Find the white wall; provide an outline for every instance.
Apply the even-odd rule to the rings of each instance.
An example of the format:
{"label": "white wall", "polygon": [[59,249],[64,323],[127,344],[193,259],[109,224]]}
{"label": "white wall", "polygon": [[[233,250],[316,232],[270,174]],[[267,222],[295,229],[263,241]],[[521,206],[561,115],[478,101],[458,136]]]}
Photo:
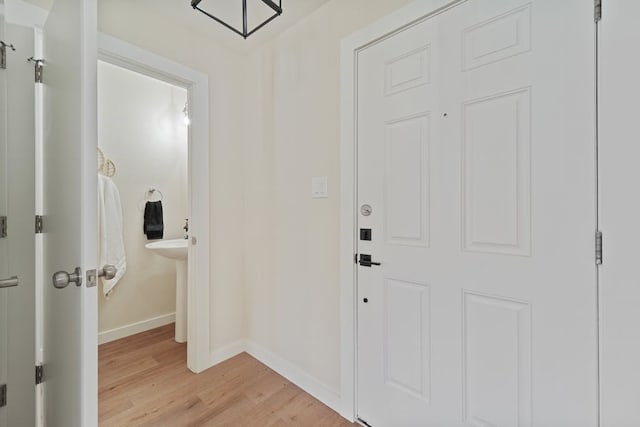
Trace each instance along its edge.
{"label": "white wall", "polygon": [[[117,170],[113,180],[119,189],[123,208],[123,230],[127,260],[127,271],[109,298],[99,297],[99,332],[107,331],[175,312],[175,262],[154,254],[143,246],[148,242],[142,231],[145,198],[147,190],[152,187],[158,189],[163,193],[164,239],[184,237],[182,227],[188,211],[187,200],[187,127],[183,122],[184,116],[182,112],[187,98],[186,90],[140,74],[103,62],[98,62],[98,143],[105,155],[115,163]],[[149,198],[156,201],[158,196],[154,195]]]}
{"label": "white wall", "polygon": [[212,352],[243,339],[246,335],[244,304],[244,285],[243,230],[244,207],[243,186],[243,160],[245,81],[244,57],[218,45],[210,37],[196,32],[191,28],[177,25],[174,20],[149,7],[127,0],[100,0],[99,5],[99,30],[202,72],[209,75],[210,116],[211,242],[211,330],[210,345]]}
{"label": "white wall", "polygon": [[[246,205],[246,308],[249,339],[301,369],[329,389],[338,394],[340,385],[339,336],[339,124],[339,63],[340,39],[409,2],[405,0],[381,1],[359,0],[333,0],[259,50],[250,55],[248,68],[261,71],[250,79],[250,105],[256,105],[248,131],[245,159],[246,183],[245,191]],[[315,176],[329,176],[329,199],[311,199],[311,179]]]}
{"label": "white wall", "polygon": [[[212,291],[211,346],[214,351],[245,338],[336,394],[340,386],[338,253],[339,247],[339,64],[340,39],[411,1],[407,0],[332,0],[270,42],[245,55],[228,50],[212,38],[181,27],[153,10],[125,0],[100,0],[99,5],[99,29],[104,32],[209,74],[211,107]],[[329,176],[329,199],[311,199],[311,176]]]}

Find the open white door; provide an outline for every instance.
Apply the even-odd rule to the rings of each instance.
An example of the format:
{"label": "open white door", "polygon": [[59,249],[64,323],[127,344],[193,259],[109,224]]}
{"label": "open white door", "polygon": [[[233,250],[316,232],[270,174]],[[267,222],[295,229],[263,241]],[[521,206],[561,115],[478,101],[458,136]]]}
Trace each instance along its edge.
{"label": "open white door", "polygon": [[34,114],[34,90],[33,71],[26,59],[34,53],[34,33],[32,29],[17,25],[4,22],[4,15],[0,12],[0,40],[15,47],[5,50],[5,68],[0,67],[0,216],[6,217],[6,224],[0,232],[0,384],[4,391],[0,399],[0,427],[23,426],[35,426],[35,385],[34,376],[35,354],[35,310],[34,303],[35,281],[35,245],[33,217],[35,211]]}
{"label": "open white door", "polygon": [[[87,272],[96,268],[97,260],[96,87],[97,63],[97,0],[55,0],[44,29],[45,70],[44,75],[44,269],[45,277],[44,306],[45,419],[48,426],[88,427],[97,425],[97,336],[96,289],[88,283]],[[70,276],[59,275],[58,289],[53,286],[51,278],[57,271],[66,271]],[[64,287],[64,279],[76,280]]]}

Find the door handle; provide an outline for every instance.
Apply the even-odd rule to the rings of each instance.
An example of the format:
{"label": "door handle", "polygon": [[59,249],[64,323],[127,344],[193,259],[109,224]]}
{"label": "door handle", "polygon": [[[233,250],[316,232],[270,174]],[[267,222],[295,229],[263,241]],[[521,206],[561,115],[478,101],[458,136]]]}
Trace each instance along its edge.
{"label": "door handle", "polygon": [[117,269],[115,266],[106,264],[103,267],[98,273],[98,277],[102,277],[106,280],[110,280],[114,278],[115,277],[117,273]]}
{"label": "door handle", "polygon": [[14,276],[9,278],[1,280],[0,281],[0,288],[4,288],[15,287],[19,285],[19,280],[18,276]]}
{"label": "door handle", "polygon": [[57,289],[62,289],[67,287],[71,283],[75,283],[77,287],[82,285],[82,270],[77,266],[72,274],[65,271],[59,271],[53,274],[53,286]]}
{"label": "door handle", "polygon": [[370,267],[374,265],[376,266],[380,266],[381,264],[380,262],[376,262],[372,261],[372,256],[368,254],[360,254],[359,265],[361,266]]}

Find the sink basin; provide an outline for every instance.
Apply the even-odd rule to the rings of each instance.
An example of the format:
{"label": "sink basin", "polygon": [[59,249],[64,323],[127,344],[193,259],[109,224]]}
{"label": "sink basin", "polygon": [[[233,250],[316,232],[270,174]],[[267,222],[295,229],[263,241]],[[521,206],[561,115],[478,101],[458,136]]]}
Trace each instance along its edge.
{"label": "sink basin", "polygon": [[173,239],[171,240],[162,240],[146,244],[145,247],[153,251],[158,255],[168,258],[178,260],[187,260],[188,243],[188,239]]}
{"label": "sink basin", "polygon": [[188,253],[188,239],[173,239],[171,240],[162,240],[146,244],[145,247],[160,256],[175,260],[176,274],[176,309],[175,332],[175,341],[181,343],[186,342],[187,338],[187,299],[188,265],[187,261]]}

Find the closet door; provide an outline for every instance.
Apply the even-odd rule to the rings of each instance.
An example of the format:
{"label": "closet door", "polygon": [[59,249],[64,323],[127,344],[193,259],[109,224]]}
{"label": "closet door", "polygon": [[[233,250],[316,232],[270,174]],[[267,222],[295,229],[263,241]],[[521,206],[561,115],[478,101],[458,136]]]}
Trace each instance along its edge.
{"label": "closet door", "polygon": [[35,383],[34,379],[35,357],[35,237],[34,226],[35,204],[35,171],[34,90],[33,67],[25,60],[34,54],[34,33],[32,29],[4,22],[4,16],[0,14],[0,40],[15,47],[6,49],[6,69],[0,69],[0,215],[6,219],[5,233],[0,233],[0,385],[5,386],[5,406],[0,407],[0,426],[5,427],[35,425]]}
{"label": "closet door", "polygon": [[[0,220],[5,221],[8,219],[7,193],[8,173],[8,162],[6,157],[7,145],[6,119],[8,102],[7,101],[7,73],[6,69],[0,69],[0,153],[2,153],[0,160]],[[8,288],[0,289],[0,385],[6,385],[7,380],[8,340],[8,303],[9,295]],[[15,276],[9,274],[8,255],[8,241],[2,232],[2,228],[0,228],[0,279],[10,279]],[[4,0],[0,0],[0,35],[0,40],[4,42],[6,38],[5,29]],[[0,407],[0,427],[7,427],[7,417],[8,407]],[[4,53],[6,58],[7,51],[6,48]]]}

